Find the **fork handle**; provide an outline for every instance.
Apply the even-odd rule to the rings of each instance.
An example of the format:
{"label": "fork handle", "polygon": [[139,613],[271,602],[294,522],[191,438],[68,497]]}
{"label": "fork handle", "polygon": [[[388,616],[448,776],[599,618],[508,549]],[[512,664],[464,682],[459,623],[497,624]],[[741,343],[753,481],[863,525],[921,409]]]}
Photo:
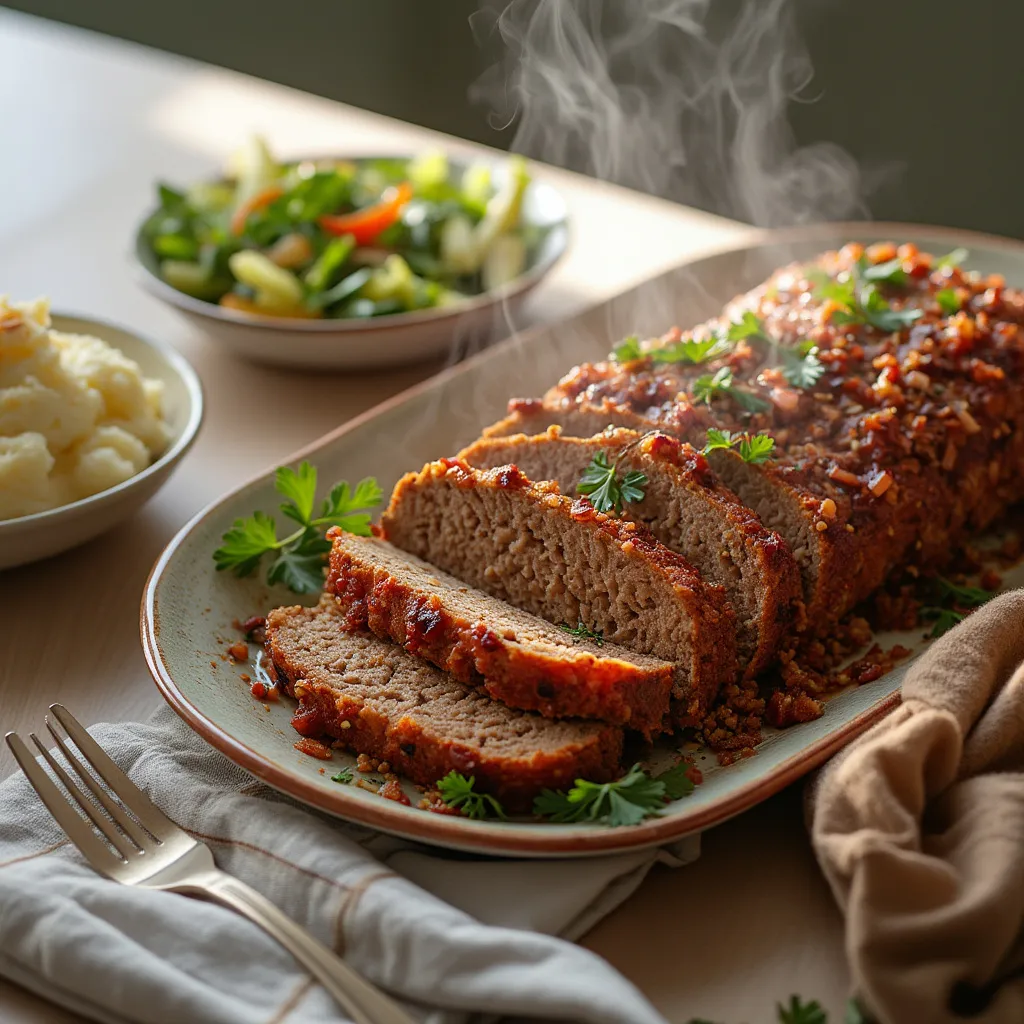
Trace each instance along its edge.
{"label": "fork handle", "polygon": [[170,888],[188,895],[205,896],[240,913],[261,927],[293,955],[351,1016],[354,1024],[415,1024],[396,1003],[350,968],[339,956],[297,924],[261,894],[236,878],[215,869]]}

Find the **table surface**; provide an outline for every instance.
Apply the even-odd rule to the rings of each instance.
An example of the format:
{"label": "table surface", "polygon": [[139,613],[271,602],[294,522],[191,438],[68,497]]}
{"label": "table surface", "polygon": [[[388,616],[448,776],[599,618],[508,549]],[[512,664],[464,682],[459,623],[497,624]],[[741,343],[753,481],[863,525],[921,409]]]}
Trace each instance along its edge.
{"label": "table surface", "polygon": [[[19,299],[48,294],[56,307],[112,319],[175,344],[199,371],[207,394],[207,419],[197,445],[167,487],[127,524],[63,557],[0,575],[0,722],[5,730],[38,728],[47,704],[61,700],[86,722],[145,717],[161,700],[143,662],[137,631],[138,602],[149,567],[176,530],[203,505],[344,421],[437,370],[436,364],[375,373],[307,374],[267,370],[233,360],[136,285],[128,245],[140,214],[150,205],[155,178],[179,182],[210,174],[253,131],[261,131],[282,156],[312,152],[413,151],[436,142],[470,156],[482,147],[265,82],[0,9],[0,117],[5,139],[0,178],[0,291]],[[847,983],[840,919],[813,859],[802,822],[800,792],[795,788],[705,835],[701,861],[683,870],[655,869],[635,896],[591,932],[584,942],[635,982],[672,1023],[698,1016],[739,1024],[774,1020],[774,1002],[795,993],[817,998],[838,1018]],[[741,243],[755,232],[739,224],[557,169],[540,172],[566,195],[575,230],[572,250],[509,330],[570,315],[690,257]],[[8,1024],[61,1024],[76,1018],[0,981],[0,1018]],[[6,748],[0,754],[0,777],[13,770]],[[78,614],[87,594],[90,614]]]}

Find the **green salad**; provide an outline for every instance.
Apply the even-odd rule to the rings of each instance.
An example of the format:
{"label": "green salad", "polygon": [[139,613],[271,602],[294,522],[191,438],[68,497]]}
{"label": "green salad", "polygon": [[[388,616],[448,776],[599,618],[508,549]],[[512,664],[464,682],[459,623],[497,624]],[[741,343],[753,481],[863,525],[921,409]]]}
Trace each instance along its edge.
{"label": "green salad", "polygon": [[451,305],[509,282],[521,274],[540,239],[540,230],[522,222],[521,208],[529,177],[525,161],[513,155],[501,186],[492,181],[490,166],[475,163],[456,176],[442,152],[425,153],[412,159],[320,160],[281,164],[274,159],[263,140],[255,137],[233,160],[225,182],[198,184],[182,191],[160,183],[159,207],[142,228],[159,276],[172,287],[195,298],[247,313],[297,318],[364,318]]}

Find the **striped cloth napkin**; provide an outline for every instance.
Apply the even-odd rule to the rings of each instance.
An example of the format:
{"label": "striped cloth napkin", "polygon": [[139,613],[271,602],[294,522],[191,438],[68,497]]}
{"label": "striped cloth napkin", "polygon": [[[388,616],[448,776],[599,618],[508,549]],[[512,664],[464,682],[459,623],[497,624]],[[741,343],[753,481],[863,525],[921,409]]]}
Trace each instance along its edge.
{"label": "striped cloth napkin", "polygon": [[[510,1016],[604,1024],[664,1024],[663,1019],[636,989],[600,958],[572,943],[633,892],[655,862],[681,866],[699,855],[698,837],[665,850],[573,861],[521,861],[484,858],[427,848],[316,814],[269,790],[201,741],[166,707],[145,724],[100,725],[90,730],[115,760],[174,820],[210,845],[220,866],[262,892],[371,980],[401,998],[414,1018],[430,1024],[454,1024]],[[112,1024],[329,1024],[348,1020],[327,995],[265,932],[227,909],[174,894],[132,889],[97,876],[73,850],[20,772],[0,784],[0,974],[89,1018]]]}

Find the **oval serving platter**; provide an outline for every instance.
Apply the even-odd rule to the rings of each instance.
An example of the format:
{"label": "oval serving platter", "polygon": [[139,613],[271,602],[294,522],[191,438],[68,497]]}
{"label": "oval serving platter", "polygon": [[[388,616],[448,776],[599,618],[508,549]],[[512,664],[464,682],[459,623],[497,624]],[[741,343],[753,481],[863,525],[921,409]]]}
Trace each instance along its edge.
{"label": "oval serving platter", "polygon": [[[692,795],[669,804],[662,814],[634,826],[562,825],[530,821],[476,821],[417,809],[418,791],[408,785],[409,807],[353,785],[334,783],[330,777],[355,759],[338,751],[326,764],[296,750],[289,698],[267,705],[253,698],[242,674],[256,677],[260,664],[233,665],[225,650],[241,637],[233,623],[298,599],[288,591],[267,588],[255,577],[240,579],[214,571],[211,554],[234,519],[279,504],[269,471],[206,508],[179,532],[154,566],[142,600],[141,627],[144,652],[159,689],[178,714],[208,742],[269,785],[325,812],[411,839],[466,851],[513,856],[579,857],[664,844],[710,827],[760,802],[813,769],[895,707],[907,662],[875,681],[832,696],[821,719],[779,731],[768,730],[755,755],[723,767],[705,750],[692,751],[705,779]],[[316,464],[323,484],[375,475],[386,492],[403,473],[456,450],[477,436],[483,426],[502,417],[509,396],[539,394],[577,361],[604,357],[613,342],[630,333],[660,333],[673,322],[687,327],[715,314],[727,300],[761,282],[775,267],[851,241],[907,240],[937,254],[965,246],[968,269],[1002,273],[1011,284],[1024,284],[1024,244],[990,236],[908,224],[830,224],[766,235],[762,244],[720,253],[673,270],[564,323],[536,329],[510,339],[421,384],[348,423],[294,456]],[[898,642],[918,653],[927,646],[923,630],[875,637],[884,647]],[[645,764],[656,772],[671,763],[674,746],[658,746]],[[1006,586],[1024,585],[1024,567],[1005,574]]]}

